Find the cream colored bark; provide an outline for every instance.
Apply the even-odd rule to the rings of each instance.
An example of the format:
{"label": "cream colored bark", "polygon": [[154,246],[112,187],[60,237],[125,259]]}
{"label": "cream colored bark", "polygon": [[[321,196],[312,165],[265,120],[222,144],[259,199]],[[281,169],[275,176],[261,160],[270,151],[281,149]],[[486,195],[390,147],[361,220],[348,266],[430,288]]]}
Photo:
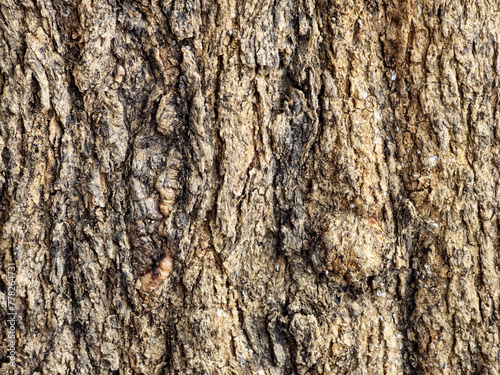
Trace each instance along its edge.
{"label": "cream colored bark", "polygon": [[[426,1],[247,0],[243,1],[154,0],[118,1],[101,0],[2,1],[0,5],[0,201],[1,313],[8,314],[8,264],[16,263],[16,374],[498,374],[500,370],[500,283],[498,227],[500,152],[499,72],[500,12],[497,1]],[[12,373],[6,351],[2,351],[0,373]],[[4,318],[1,337],[7,342],[9,325]]]}

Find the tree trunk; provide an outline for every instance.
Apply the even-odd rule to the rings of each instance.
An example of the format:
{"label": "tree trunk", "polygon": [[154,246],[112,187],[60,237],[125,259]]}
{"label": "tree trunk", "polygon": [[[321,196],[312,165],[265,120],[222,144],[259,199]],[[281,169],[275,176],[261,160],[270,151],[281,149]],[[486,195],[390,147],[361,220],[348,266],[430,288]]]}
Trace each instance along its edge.
{"label": "tree trunk", "polygon": [[499,74],[500,11],[498,1],[282,0],[212,1],[186,0],[2,0],[0,7],[0,112],[0,228],[2,339],[1,374],[498,374],[500,370],[500,263],[499,254],[500,137]]}

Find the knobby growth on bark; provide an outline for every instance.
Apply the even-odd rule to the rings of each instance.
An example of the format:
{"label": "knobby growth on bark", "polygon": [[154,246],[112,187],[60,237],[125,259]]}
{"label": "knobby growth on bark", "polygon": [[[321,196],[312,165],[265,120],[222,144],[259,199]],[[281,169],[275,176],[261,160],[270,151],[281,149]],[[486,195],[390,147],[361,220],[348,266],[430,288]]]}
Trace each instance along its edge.
{"label": "knobby growth on bark", "polygon": [[9,343],[9,264],[15,264],[15,370],[6,350],[0,353],[0,373],[48,374],[497,374],[500,370],[499,174],[500,170],[499,74],[500,11],[498,1],[426,0],[215,0],[4,0],[0,2],[0,233],[2,342]]}

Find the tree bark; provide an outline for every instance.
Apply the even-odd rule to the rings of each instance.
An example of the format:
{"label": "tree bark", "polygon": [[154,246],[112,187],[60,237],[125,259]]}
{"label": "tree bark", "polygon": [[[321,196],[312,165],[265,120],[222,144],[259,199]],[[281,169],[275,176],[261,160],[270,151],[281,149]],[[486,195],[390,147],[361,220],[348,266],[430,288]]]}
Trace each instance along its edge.
{"label": "tree bark", "polygon": [[[2,341],[8,349],[11,326],[15,331],[15,352],[1,351],[1,374],[498,374],[500,370],[500,267],[499,252],[500,139],[499,74],[500,7],[497,1],[365,0],[225,0],[36,0],[3,0],[0,5],[0,198],[0,229]],[[15,326],[7,321],[16,312]]]}

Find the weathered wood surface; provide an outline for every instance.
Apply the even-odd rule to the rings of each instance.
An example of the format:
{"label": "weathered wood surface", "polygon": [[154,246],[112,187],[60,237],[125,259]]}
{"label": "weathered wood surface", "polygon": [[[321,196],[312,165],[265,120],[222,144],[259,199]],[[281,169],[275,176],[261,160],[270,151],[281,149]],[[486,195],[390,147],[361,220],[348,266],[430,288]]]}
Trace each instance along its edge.
{"label": "weathered wood surface", "polygon": [[[9,263],[16,263],[17,374],[498,374],[500,370],[500,283],[498,227],[500,153],[499,72],[500,13],[498,1],[282,0],[213,1],[5,0],[0,3],[0,162],[1,224],[0,255],[4,271]],[[6,314],[8,276],[2,271],[0,310]],[[4,350],[0,373],[12,373]],[[8,326],[4,318],[0,337],[6,338]]]}

